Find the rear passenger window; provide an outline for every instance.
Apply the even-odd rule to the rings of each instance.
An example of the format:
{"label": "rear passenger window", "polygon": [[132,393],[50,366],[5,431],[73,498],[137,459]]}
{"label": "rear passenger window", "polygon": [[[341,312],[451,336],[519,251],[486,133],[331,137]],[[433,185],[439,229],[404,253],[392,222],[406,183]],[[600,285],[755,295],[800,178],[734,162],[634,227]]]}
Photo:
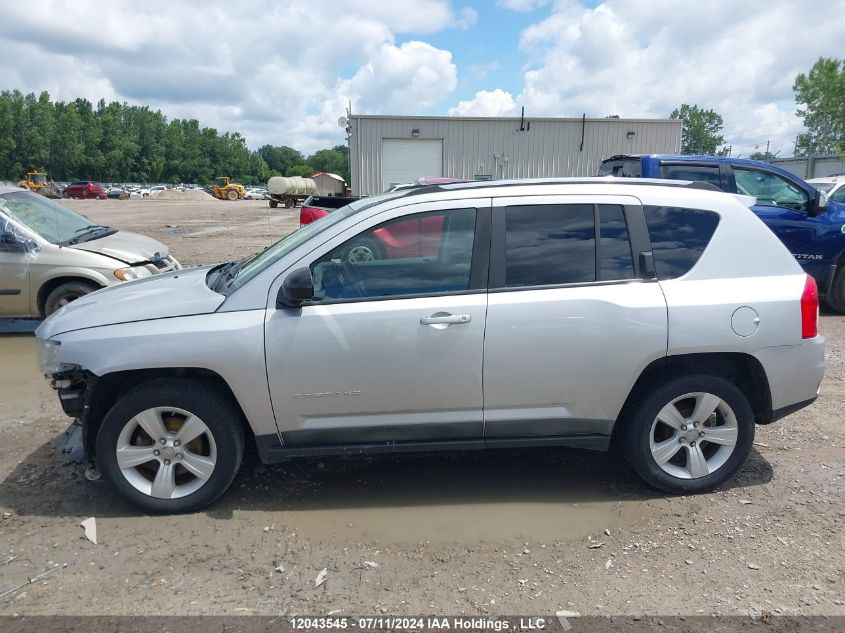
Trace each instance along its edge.
{"label": "rear passenger window", "polygon": [[644,206],[644,212],[650,235],[658,279],[669,279],[682,276],[692,269],[708,244],[719,222],[719,215],[709,211],[672,207]]}
{"label": "rear passenger window", "polygon": [[663,165],[661,168],[662,177],[666,179],[697,181],[705,182],[713,185],[721,189],[721,184],[718,166],[688,165]]}
{"label": "rear passenger window", "polygon": [[[567,205],[512,206],[505,209],[506,239],[506,287],[517,287],[557,285],[612,280],[634,279],[633,257],[623,207],[618,205]],[[597,235],[599,248],[595,248]]]}

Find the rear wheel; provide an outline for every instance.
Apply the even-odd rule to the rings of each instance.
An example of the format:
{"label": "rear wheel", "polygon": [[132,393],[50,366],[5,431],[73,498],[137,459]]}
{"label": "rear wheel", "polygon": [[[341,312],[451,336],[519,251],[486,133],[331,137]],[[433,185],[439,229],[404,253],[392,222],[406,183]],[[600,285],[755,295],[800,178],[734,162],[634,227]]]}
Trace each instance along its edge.
{"label": "rear wheel", "polygon": [[288,208],[293,208],[295,205],[295,199],[293,198],[286,198],[285,201],[285,207]]}
{"label": "rear wheel", "polygon": [[44,317],[49,316],[69,303],[100,288],[92,282],[78,281],[69,281],[59,285],[48,294],[44,306]]}
{"label": "rear wheel", "polygon": [[97,463],[106,479],[122,496],[151,512],[176,513],[195,511],[209,505],[221,496],[231,484],[240,466],[244,447],[243,429],[240,414],[226,397],[196,381],[178,378],[162,378],[141,385],[120,398],[104,418],[96,440]]}
{"label": "rear wheel", "polygon": [[234,190],[229,190],[226,195],[227,199],[231,201],[234,201],[238,199],[238,192]]}
{"label": "rear wheel", "polygon": [[834,274],[834,278],[829,292],[825,297],[825,301],[831,309],[839,313],[845,313],[845,270],[842,266],[838,266]]}
{"label": "rear wheel", "polygon": [[278,204],[276,200],[274,199],[270,199],[269,202],[269,206],[272,208],[277,208]]}
{"label": "rear wheel", "polygon": [[660,490],[675,494],[697,493],[712,490],[732,477],[746,461],[754,439],[754,417],[747,398],[735,385],[721,378],[702,374],[679,377],[663,383],[654,383],[636,405],[634,412],[624,424],[624,448],[630,464],[648,484]]}

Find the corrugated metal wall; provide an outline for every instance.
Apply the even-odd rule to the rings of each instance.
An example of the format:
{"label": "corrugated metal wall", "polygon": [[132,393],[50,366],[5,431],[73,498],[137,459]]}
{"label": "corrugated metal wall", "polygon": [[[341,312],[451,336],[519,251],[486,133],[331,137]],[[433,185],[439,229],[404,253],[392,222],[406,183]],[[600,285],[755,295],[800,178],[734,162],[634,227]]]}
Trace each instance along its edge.
{"label": "corrugated metal wall", "polygon": [[[520,118],[397,117],[385,116],[352,115],[350,119],[350,158],[353,195],[372,195],[383,191],[381,155],[382,139],[443,139],[443,176],[472,179],[477,175],[489,175],[495,178],[566,177],[594,175],[602,159],[616,154],[633,153],[680,153],[682,122],[678,120],[585,119],[583,147],[581,151],[582,119],[525,118],[526,127],[530,123],[530,130],[519,131]],[[412,136],[412,130],[419,130],[419,137]]]}
{"label": "corrugated metal wall", "polygon": [[805,158],[788,158],[771,160],[770,162],[804,179],[824,177],[835,175],[845,174],[845,155],[838,156],[821,156]]}

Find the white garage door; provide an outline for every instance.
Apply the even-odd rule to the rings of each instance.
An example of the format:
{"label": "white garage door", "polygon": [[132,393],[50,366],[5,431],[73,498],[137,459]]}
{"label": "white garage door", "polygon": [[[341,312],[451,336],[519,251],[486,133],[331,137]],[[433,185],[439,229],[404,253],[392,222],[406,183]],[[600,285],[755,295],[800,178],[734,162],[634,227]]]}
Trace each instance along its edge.
{"label": "white garage door", "polygon": [[382,190],[386,190],[393,185],[412,182],[420,177],[442,177],[442,140],[384,139],[382,147],[382,173],[383,185]]}

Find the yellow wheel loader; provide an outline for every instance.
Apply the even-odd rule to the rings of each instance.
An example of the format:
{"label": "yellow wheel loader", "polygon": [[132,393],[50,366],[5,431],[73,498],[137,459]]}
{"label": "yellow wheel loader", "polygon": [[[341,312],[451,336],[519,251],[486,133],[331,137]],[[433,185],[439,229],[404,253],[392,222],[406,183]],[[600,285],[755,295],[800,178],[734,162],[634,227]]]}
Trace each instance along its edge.
{"label": "yellow wheel loader", "polygon": [[25,178],[21,180],[17,183],[19,187],[26,188],[32,191],[49,198],[61,198],[61,195],[53,182],[49,180],[47,172],[40,172],[36,170],[32,170],[26,174]]}
{"label": "yellow wheel loader", "polygon": [[245,190],[244,185],[233,183],[229,177],[217,177],[212,185],[210,189],[212,195],[217,198],[222,199],[227,199],[232,201],[245,198]]}

